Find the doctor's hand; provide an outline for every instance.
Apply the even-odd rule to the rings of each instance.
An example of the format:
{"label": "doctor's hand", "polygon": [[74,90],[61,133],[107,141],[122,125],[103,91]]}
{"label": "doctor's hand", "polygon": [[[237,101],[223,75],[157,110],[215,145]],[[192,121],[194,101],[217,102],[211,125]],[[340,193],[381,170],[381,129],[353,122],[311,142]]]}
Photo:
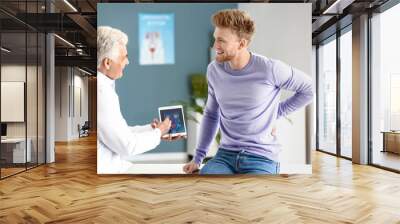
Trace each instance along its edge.
{"label": "doctor's hand", "polygon": [[196,171],[199,170],[199,165],[197,164],[193,161],[192,161],[188,163],[183,166],[183,171],[188,174],[191,174]]}
{"label": "doctor's hand", "polygon": [[154,118],[156,119],[153,119],[152,123],[151,121],[151,126],[153,129],[157,128],[157,126],[160,122],[159,123],[158,119]]}
{"label": "doctor's hand", "polygon": [[[154,120],[152,124],[151,124],[153,128],[158,128],[161,132],[161,136],[163,136],[168,133],[171,127],[171,121],[168,117],[162,122],[157,122],[159,121],[154,122]],[[154,127],[153,125],[154,123]]]}
{"label": "doctor's hand", "polygon": [[167,134],[161,137],[161,139],[165,141],[175,141],[185,139],[188,137],[186,135],[182,135],[172,136],[171,134]]}

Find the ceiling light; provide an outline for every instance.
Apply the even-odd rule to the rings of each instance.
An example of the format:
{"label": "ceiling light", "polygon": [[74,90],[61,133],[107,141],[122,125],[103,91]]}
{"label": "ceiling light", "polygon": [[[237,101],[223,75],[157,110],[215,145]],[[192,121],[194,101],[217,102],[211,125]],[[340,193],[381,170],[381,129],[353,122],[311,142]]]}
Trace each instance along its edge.
{"label": "ceiling light", "polygon": [[91,76],[92,74],[87,71],[84,70],[78,67],[78,71],[79,70],[84,73]]}
{"label": "ceiling light", "polygon": [[322,14],[340,14],[342,13],[344,8],[345,8],[353,2],[355,1],[353,0],[337,0],[327,8]]}
{"label": "ceiling light", "polygon": [[330,12],[335,6],[336,8],[336,6],[340,1],[341,0],[337,0],[325,10],[324,11],[322,14],[326,14]]}
{"label": "ceiling light", "polygon": [[339,5],[340,0],[336,0],[335,2],[326,9],[324,11],[322,14],[333,13],[331,12],[332,10],[335,11],[337,10],[333,10],[337,5],[338,3]]}
{"label": "ceiling light", "polygon": [[67,1],[69,0],[64,0],[64,3],[68,5],[74,12],[78,12],[78,10],[69,2]]}
{"label": "ceiling light", "polygon": [[3,51],[7,53],[10,53],[12,51],[6,48],[2,47],[0,48],[2,52]]}
{"label": "ceiling light", "polygon": [[75,48],[75,45],[74,45],[65,39],[56,34],[54,34],[55,36],[56,37],[68,45],[74,48]]}

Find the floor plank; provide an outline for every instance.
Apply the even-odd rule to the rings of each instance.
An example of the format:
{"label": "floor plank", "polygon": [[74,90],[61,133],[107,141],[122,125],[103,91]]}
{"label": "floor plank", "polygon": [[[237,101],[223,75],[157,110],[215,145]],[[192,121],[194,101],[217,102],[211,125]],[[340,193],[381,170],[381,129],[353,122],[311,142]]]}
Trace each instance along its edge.
{"label": "floor plank", "polygon": [[100,176],[96,175],[96,140],[94,136],[67,143],[56,143],[56,163],[42,166],[0,181],[0,223],[180,223],[400,223],[400,175],[369,166],[356,165],[347,160],[341,159],[318,152],[313,152],[313,175],[257,176],[212,177],[163,175],[155,176],[132,176],[128,175]]}

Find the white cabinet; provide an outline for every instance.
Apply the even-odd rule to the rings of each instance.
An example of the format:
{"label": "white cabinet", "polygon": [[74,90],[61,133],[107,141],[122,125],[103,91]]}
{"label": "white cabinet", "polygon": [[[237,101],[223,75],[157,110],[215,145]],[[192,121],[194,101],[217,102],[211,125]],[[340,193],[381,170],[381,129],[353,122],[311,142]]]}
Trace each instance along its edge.
{"label": "white cabinet", "polygon": [[26,152],[25,149],[25,138],[8,138],[6,139],[2,139],[1,142],[3,148],[4,152],[10,151],[9,155],[11,160],[11,154],[12,156],[12,163],[20,163],[31,162],[31,156],[32,156],[31,152],[31,148],[32,142],[30,138],[27,138],[27,143]]}

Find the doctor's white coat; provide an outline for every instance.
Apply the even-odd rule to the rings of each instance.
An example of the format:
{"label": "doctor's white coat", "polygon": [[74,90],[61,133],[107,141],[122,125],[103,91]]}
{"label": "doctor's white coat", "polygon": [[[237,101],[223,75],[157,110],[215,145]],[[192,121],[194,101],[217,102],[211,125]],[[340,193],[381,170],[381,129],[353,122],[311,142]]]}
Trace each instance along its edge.
{"label": "doctor's white coat", "polygon": [[98,128],[97,133],[98,137],[97,144],[97,174],[114,174],[126,172],[132,163],[125,159],[124,159],[153,149],[160,144],[160,140],[161,132],[158,128],[154,129],[150,125],[129,127],[121,113],[118,95],[116,94],[115,87],[115,81],[98,71],[97,76],[97,122]]}

